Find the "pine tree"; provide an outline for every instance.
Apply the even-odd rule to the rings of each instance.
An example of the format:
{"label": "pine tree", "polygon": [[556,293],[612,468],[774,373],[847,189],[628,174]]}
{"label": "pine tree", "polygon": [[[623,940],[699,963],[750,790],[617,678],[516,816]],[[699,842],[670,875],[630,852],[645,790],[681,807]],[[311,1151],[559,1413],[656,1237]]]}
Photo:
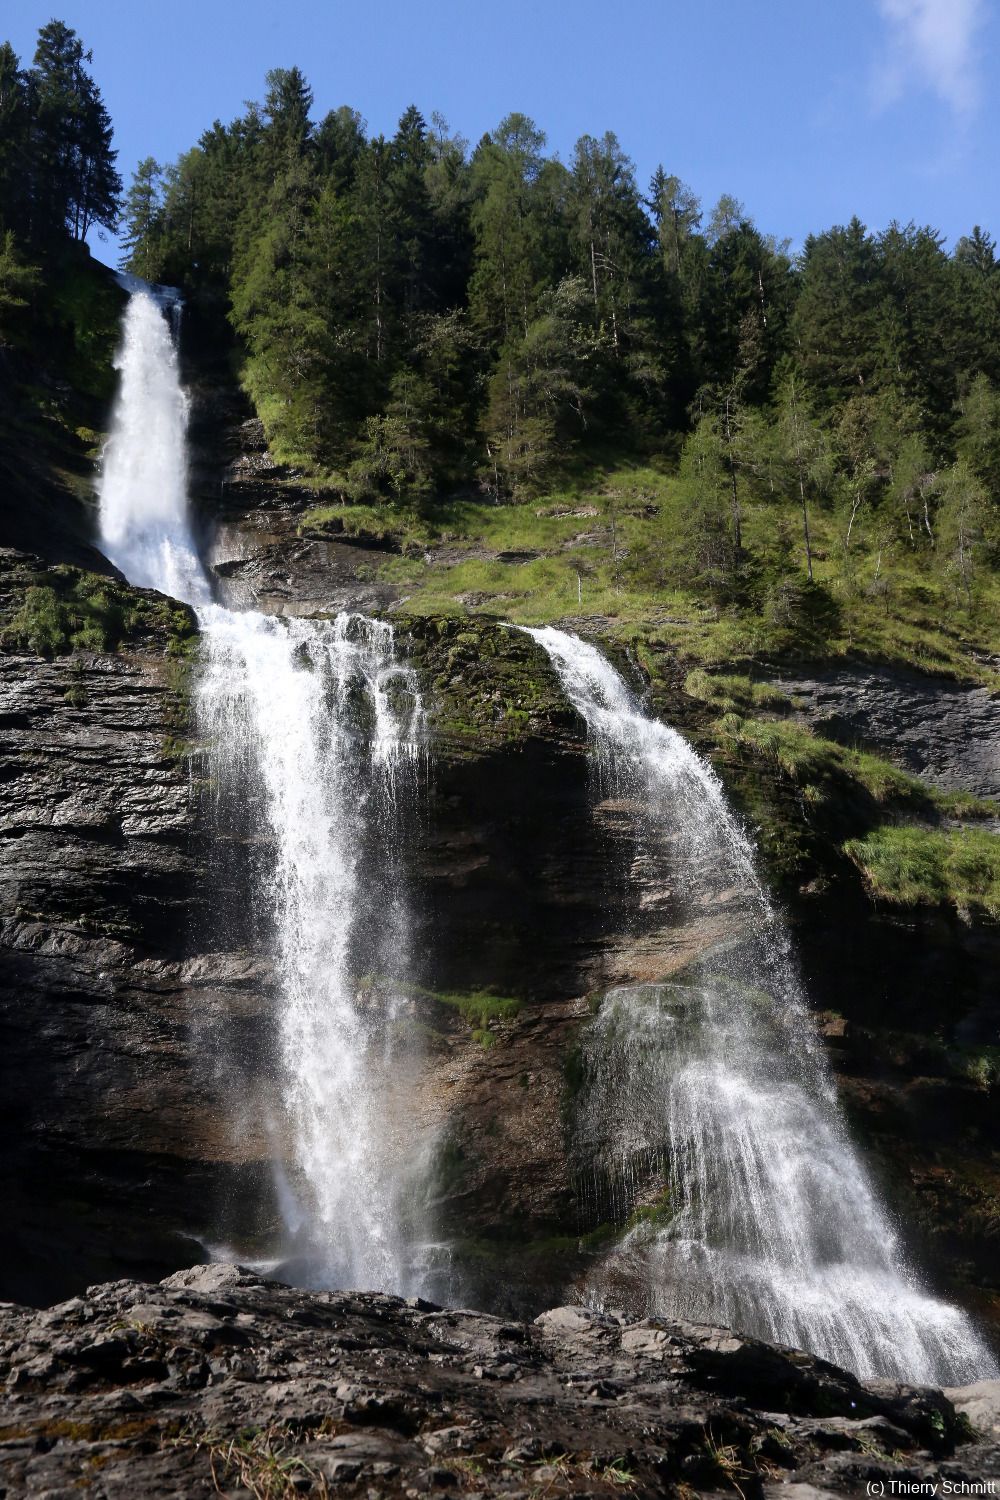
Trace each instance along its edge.
{"label": "pine tree", "polygon": [[996,244],[989,234],[976,225],[970,236],[958,240],[953,257],[957,322],[962,342],[961,363],[966,372],[985,372],[994,383],[1000,383],[1000,263],[996,256]]}
{"label": "pine tree", "polygon": [[30,152],[34,186],[31,220],[31,237],[41,243],[54,239],[66,228],[74,239],[83,240],[93,225],[115,230],[122,184],[114,165],[117,153],[111,147],[112,125],[98,88],[84,66],[93,60],[73,30],[54,20],[41,29],[28,84],[32,124]]}
{"label": "pine tree", "polygon": [[329,456],[326,392],[329,329],[325,313],[316,296],[311,263],[311,223],[317,195],[315,176],[307,160],[298,160],[275,182],[258,233],[238,256],[233,271],[232,322],[247,341],[249,353],[243,380],[253,398],[276,456],[287,462],[314,464]]}
{"label": "pine tree", "polygon": [[393,238],[391,274],[394,301],[401,314],[408,317],[437,303],[433,263],[434,224],[426,176],[431,157],[425,121],[415,106],[410,106],[400,119],[395,136],[390,143],[387,182],[388,210]]}
{"label": "pine tree", "polygon": [[983,487],[964,461],[959,460],[956,464],[940,473],[937,483],[938,506],[936,531],[937,535],[936,557],[940,571],[954,589],[957,599],[968,605],[972,605],[974,588],[989,541],[997,539],[990,537],[991,519],[988,498]]}
{"label": "pine tree", "polygon": [[312,91],[299,68],[274,68],[266,74],[267,90],[263,106],[264,127],[257,149],[260,165],[261,186],[268,192],[283,175],[293,169],[296,163],[309,153],[312,145],[313,129],[310,116],[313,100]]}
{"label": "pine tree", "polygon": [[918,404],[927,417],[936,418],[938,430],[942,431],[955,402],[960,355],[956,335],[960,325],[952,266],[942,247],[942,238],[930,229],[911,225],[891,225],[878,239],[880,297],[876,325],[877,383],[883,388],[892,388],[904,399]]}
{"label": "pine tree", "polygon": [[733,526],[731,476],[726,450],[717,426],[709,416],[703,416],[686,439],[681,453],[680,478],[682,497],[674,540],[674,562],[679,577],[694,592],[707,594],[717,610],[738,596],[744,559],[740,540]]}
{"label": "pine tree", "polygon": [[162,219],[162,171],[153,157],[147,157],[138,165],[125,198],[123,243],[125,251],[120,265],[149,281],[156,281],[162,270],[163,248],[161,241]]}
{"label": "pine tree", "polygon": [[676,176],[666,174],[661,164],[657,168],[651,181],[647,203],[656,230],[658,243],[665,267],[672,276],[681,278],[685,259],[691,240],[700,228],[702,215],[700,201],[690,188]]}
{"label": "pine tree", "polygon": [[544,188],[543,133],[522,114],[509,115],[492,135],[481,142],[472,160],[472,226],[475,239],[475,265],[469,290],[473,318],[489,340],[496,345],[526,334],[546,285],[555,278],[556,269],[547,239],[545,219],[550,206]]}
{"label": "pine tree", "polygon": [[984,486],[994,505],[1000,508],[1000,392],[984,374],[977,375],[958,404],[959,413],[955,428],[957,453],[972,473]]}
{"label": "pine tree", "polygon": [[877,325],[882,294],[878,250],[861,221],[854,217],[846,227],[835,227],[820,235],[807,237],[802,257],[800,287],[791,324],[797,363],[820,403],[825,407],[873,384],[877,361]]}
{"label": "pine tree", "polygon": [[0,237],[0,349],[7,342],[16,325],[18,312],[28,306],[31,298],[42,282],[38,268],[28,263],[19,252],[15,242],[13,231],[7,229]]}
{"label": "pine tree", "polygon": [[30,122],[28,84],[17,57],[9,43],[0,44],[0,227],[23,236],[28,232],[30,209]]}
{"label": "pine tree", "polygon": [[360,114],[355,110],[343,106],[328,112],[313,134],[318,172],[324,183],[338,193],[346,192],[353,184],[359,159],[365,145],[365,127]]}
{"label": "pine tree", "polygon": [[776,432],[779,460],[786,470],[799,502],[802,521],[803,546],[808,580],[813,583],[813,554],[810,530],[809,507],[810,499],[830,482],[831,454],[825,434],[814,418],[807,402],[800,378],[793,373],[787,378],[778,395]]}
{"label": "pine tree", "polygon": [[590,325],[591,289],[581,277],[567,277],[545,296],[523,339],[513,338],[503,347],[489,386],[486,423],[488,461],[496,489],[520,498],[532,494],[552,468],[578,445],[585,434],[594,394],[593,381],[601,343]]}

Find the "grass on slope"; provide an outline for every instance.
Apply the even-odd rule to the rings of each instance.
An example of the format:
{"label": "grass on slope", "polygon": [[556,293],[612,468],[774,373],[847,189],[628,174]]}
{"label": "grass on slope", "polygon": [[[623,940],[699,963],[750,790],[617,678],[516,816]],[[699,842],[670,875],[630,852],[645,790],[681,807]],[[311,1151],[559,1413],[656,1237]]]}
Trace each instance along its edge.
{"label": "grass on slope", "polygon": [[845,851],[861,871],[871,893],[882,900],[899,905],[951,905],[963,912],[982,912],[1000,921],[1000,837],[990,832],[969,828],[941,830],[904,826],[885,826],[844,844]]}
{"label": "grass on slope", "polygon": [[809,727],[793,721],[745,718],[730,710],[715,726],[722,746],[770,762],[801,788],[805,800],[820,804],[846,781],[854,782],[878,804],[961,818],[992,817],[997,807],[963,792],[941,792],[903,771],[881,756],[837,743],[814,733]]}
{"label": "grass on slope", "polygon": [[331,529],[393,538],[400,551],[370,564],[374,575],[399,587],[409,614],[492,614],[523,624],[592,619],[624,639],[638,633],[709,667],[782,655],[830,659],[852,654],[991,685],[998,676],[983,660],[1000,649],[1000,580],[984,571],[970,604],[938,573],[926,551],[900,541],[888,545],[864,510],[855,521],[849,550],[843,516],[817,508],[812,516],[815,584],[811,589],[800,572],[798,508],[780,500],[745,504],[744,540],[752,561],[745,601],[716,611],[700,592],[684,587],[681,547],[687,501],[679,481],[655,468],[620,465],[591,470],[575,484],[520,505],[497,505],[476,499],[447,502],[426,516],[390,507],[320,504],[303,514],[303,530]]}

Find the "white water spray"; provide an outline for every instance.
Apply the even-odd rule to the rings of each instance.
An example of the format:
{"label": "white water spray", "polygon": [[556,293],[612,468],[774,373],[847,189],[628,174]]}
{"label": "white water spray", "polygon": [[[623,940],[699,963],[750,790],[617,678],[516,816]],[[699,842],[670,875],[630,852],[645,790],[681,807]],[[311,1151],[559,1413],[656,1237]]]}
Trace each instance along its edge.
{"label": "white water spray", "polygon": [[[354,939],[362,908],[385,890],[386,865],[392,863],[399,784],[420,751],[422,709],[414,673],[395,661],[390,625],[345,613],[331,621],[285,620],[213,608],[202,612],[208,653],[197,692],[199,719],[214,752],[215,773],[265,815],[274,839],[273,865],[267,883],[281,1000],[278,1026],[283,1099],[298,1182],[286,1209],[309,1280],[326,1284],[414,1290],[403,1227],[408,1143],[392,1120],[392,1094],[401,1061],[394,1055],[394,996],[356,978]],[[385,910],[375,916],[383,935],[382,975],[405,960],[405,915],[389,891]],[[377,844],[379,867],[362,882],[360,864],[366,838]]]}
{"label": "white water spray", "polygon": [[98,487],[102,544],[106,553],[134,585],[156,589],[196,605],[209,603],[211,592],[192,540],[187,505],[186,442],[187,402],[179,377],[177,353],[159,301],[148,291],[133,292],[126,309],[122,345],[114,362],[122,377]]}
{"label": "white water spray", "polygon": [[[414,1290],[402,1225],[408,1144],[391,1124],[393,1005],[392,996],[357,983],[355,945],[364,896],[359,864],[366,842],[377,844],[381,877],[393,864],[397,797],[422,740],[422,711],[415,675],[396,660],[392,626],[354,614],[333,619],[281,621],[253,611],[233,612],[211,602],[211,586],[197,554],[188,512],[186,464],[187,409],[173,340],[164,315],[176,305],[176,295],[140,284],[130,288],[118,364],[121,386],[100,482],[101,545],[132,583],[179,597],[197,608],[204,661],[196,690],[197,714],[208,740],[215,783],[264,825],[271,844],[265,903],[277,973],[279,1082],[292,1178],[282,1194],[288,1228],[313,1280],[331,1284]],[[383,950],[392,948],[397,970],[405,955],[405,913],[384,877],[371,884],[388,899],[378,918]]]}
{"label": "white water spray", "polygon": [[[646,716],[621,677],[594,647],[557,629],[528,630],[549,655],[570,700],[583,717],[613,794],[634,798],[643,807],[651,837],[670,844],[676,886],[690,915],[722,898],[733,916],[734,936],[668,982],[619,988],[606,996],[587,1038],[579,1126],[579,1148],[592,1164],[595,1209],[627,1214],[646,1193],[646,1207],[591,1281],[594,1300],[615,1303],[640,1285],[647,1312],[732,1326],[775,1342],[798,1345],[867,1377],[956,1384],[992,1375],[997,1367],[963,1312],[929,1294],[909,1267],[879,1197],[847,1134],[800,989],[787,932],[757,876],[752,846],[728,807],[719,778],[675,730]],[[649,1204],[650,1187],[665,1189]]]}

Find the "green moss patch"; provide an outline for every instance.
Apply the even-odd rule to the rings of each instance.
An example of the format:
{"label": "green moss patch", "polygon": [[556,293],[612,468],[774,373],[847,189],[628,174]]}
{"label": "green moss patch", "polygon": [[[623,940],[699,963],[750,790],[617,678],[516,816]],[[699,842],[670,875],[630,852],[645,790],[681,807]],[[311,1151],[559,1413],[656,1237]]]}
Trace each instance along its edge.
{"label": "green moss patch", "polygon": [[523,1002],[516,998],[499,996],[487,991],[478,991],[467,993],[420,991],[428,998],[457,1012],[475,1031],[485,1031],[492,1021],[512,1020],[520,1011]]}
{"label": "green moss patch", "polygon": [[25,585],[16,594],[20,601],[0,627],[0,644],[50,658],[78,650],[101,653],[114,651],[152,636],[160,638],[170,656],[183,657],[188,653],[197,633],[192,611],[167,599],[139,593],[109,578],[63,565],[17,580]]}
{"label": "green moss patch", "polygon": [[489,620],[461,620],[454,618],[431,617],[407,621],[404,648],[429,685],[429,705],[433,713],[435,737],[449,742],[456,753],[480,753],[484,746],[499,747],[525,739],[537,727],[548,727],[572,716],[544,655],[526,635]]}

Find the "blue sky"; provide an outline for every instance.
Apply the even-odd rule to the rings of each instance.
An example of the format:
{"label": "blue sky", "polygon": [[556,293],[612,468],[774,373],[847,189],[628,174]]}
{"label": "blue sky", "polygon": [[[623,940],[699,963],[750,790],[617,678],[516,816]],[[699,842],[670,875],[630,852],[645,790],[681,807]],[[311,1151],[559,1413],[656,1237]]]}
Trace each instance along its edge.
{"label": "blue sky", "polygon": [[216,116],[228,121],[263,90],[268,67],[300,65],[314,87],[317,116],[343,102],[360,110],[373,133],[388,132],[411,101],[429,117],[435,109],[472,142],[514,108],[532,116],[564,158],[581,132],[616,131],[645,184],[658,162],[687,180],[708,207],[725,191],[741,199],[762,229],[800,243],[806,234],[857,214],[877,228],[894,218],[932,224],[952,240],[979,222],[1000,238],[1000,116],[994,96],[1000,56],[1000,0],[619,0],[509,0],[489,5],[480,0],[353,0],[174,0],[166,9],[138,0],[20,0],[0,25],[25,62],[30,60],[38,27],[55,14],[75,28],[94,54],[93,69],[113,117],[123,176],[147,153],[166,163],[192,144]]}

